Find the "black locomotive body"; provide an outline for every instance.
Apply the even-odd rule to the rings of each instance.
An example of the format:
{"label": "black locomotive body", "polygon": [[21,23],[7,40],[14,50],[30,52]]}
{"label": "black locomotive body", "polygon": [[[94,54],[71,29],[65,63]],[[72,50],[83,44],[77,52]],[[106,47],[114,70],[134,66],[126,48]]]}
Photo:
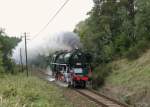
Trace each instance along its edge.
{"label": "black locomotive body", "polygon": [[79,86],[83,88],[87,87],[86,86],[86,82],[90,80],[90,77],[92,72],[90,63],[91,61],[91,55],[87,53],[80,51],[82,50],[76,49],[75,50],[69,51],[59,51],[52,55],[51,60],[50,67],[51,65],[52,72],[56,79],[65,82],[70,86],[76,87]]}

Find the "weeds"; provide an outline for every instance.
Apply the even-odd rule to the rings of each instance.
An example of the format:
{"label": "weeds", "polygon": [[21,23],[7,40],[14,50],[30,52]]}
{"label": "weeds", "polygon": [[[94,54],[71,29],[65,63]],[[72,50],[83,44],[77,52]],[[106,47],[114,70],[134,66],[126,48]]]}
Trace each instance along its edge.
{"label": "weeds", "polygon": [[51,85],[46,82],[41,80],[36,77],[32,76],[28,77],[27,78],[25,74],[19,74],[15,75],[8,75],[2,78],[0,78],[1,85],[0,86],[0,107],[61,107],[70,107],[73,106],[64,99],[62,91],[55,86]]}

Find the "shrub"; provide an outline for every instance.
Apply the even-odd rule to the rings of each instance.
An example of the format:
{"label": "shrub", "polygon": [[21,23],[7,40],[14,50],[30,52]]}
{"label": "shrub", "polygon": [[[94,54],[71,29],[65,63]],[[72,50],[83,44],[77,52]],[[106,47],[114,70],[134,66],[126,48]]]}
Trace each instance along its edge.
{"label": "shrub", "polygon": [[105,79],[109,74],[112,70],[111,66],[104,64],[102,65],[101,65],[96,68],[95,69],[93,73],[92,80],[92,87],[95,89],[103,85],[105,81]]}
{"label": "shrub", "polygon": [[138,49],[135,47],[131,47],[127,53],[126,52],[126,56],[129,60],[133,60],[138,58],[139,56]]}
{"label": "shrub", "polygon": [[142,40],[138,42],[135,46],[131,47],[127,53],[126,52],[126,57],[130,60],[132,60],[136,59],[143,53],[144,53],[149,46],[148,41],[146,40]]}

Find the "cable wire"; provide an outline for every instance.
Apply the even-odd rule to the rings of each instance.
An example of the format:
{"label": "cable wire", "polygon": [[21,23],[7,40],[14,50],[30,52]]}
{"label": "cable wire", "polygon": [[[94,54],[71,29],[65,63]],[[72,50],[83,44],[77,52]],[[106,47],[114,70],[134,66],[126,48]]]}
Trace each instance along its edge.
{"label": "cable wire", "polygon": [[53,16],[54,17],[51,17],[47,24],[32,38],[34,39],[39,36],[39,34],[45,30],[48,26],[55,18],[61,11],[70,0],[66,0],[64,3]]}

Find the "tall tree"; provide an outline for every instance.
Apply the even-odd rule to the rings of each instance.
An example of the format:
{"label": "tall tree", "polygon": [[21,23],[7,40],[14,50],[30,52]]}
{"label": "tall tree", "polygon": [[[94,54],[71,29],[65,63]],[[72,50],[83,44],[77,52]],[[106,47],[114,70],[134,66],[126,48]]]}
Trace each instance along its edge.
{"label": "tall tree", "polygon": [[99,63],[97,64],[106,63],[118,56],[120,57],[124,56],[131,52],[131,53],[138,52],[134,50],[136,50],[140,49],[139,47],[145,46],[146,42],[145,40],[150,40],[150,32],[149,34],[150,28],[150,21],[149,23],[150,15],[150,8],[149,10],[150,5],[150,1],[148,0],[93,0],[94,2],[94,6],[90,12],[88,13],[89,17],[84,21],[80,22],[76,27],[75,32],[78,33],[81,38],[81,41],[83,44],[84,49],[91,51],[94,54],[95,58],[94,63]]}
{"label": "tall tree", "polygon": [[20,43],[20,39],[19,39],[15,37],[8,37],[3,30],[1,30],[0,35],[0,50],[2,53],[2,59],[3,65],[6,71],[12,71],[13,65],[12,66],[13,62],[11,58],[13,48],[18,44],[19,41]]}

